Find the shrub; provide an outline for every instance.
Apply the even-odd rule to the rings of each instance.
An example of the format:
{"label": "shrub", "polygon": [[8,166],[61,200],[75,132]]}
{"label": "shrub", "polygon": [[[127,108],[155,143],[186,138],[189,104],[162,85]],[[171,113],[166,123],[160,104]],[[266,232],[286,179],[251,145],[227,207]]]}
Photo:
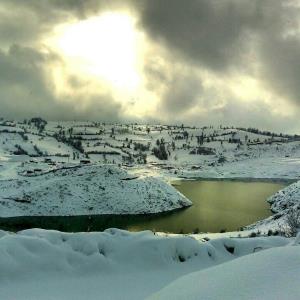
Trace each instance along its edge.
{"label": "shrub", "polygon": [[167,160],[168,158],[168,154],[166,150],[165,146],[162,142],[158,147],[154,147],[152,151],[153,151],[153,153],[158,159],[163,160]]}
{"label": "shrub", "polygon": [[20,145],[17,144],[15,145],[16,149],[13,153],[15,155],[28,155],[27,151],[20,146]]}
{"label": "shrub", "polygon": [[200,232],[199,228],[195,228],[193,231],[193,234],[199,234]]}
{"label": "shrub", "polygon": [[287,227],[285,231],[285,235],[290,237],[295,236],[296,236],[298,232],[300,229],[300,212],[299,208],[291,208],[286,218],[286,221]]}

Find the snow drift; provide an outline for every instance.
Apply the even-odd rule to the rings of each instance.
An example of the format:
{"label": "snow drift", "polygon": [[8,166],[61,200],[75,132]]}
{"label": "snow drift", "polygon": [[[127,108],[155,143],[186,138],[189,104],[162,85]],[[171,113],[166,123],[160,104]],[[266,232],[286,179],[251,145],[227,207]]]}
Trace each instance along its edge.
{"label": "snow drift", "polygon": [[300,293],[299,283],[300,273],[300,254],[299,247],[291,247],[276,248],[270,249],[256,254],[250,255],[207,269],[184,276],[173,282],[168,286],[148,299],[154,300],[156,299],[165,300],[179,300],[184,299],[195,300],[199,299],[214,300],[218,299],[223,300],[262,299],[266,300],[281,299],[300,299]]}
{"label": "snow drift", "polygon": [[[192,299],[199,299],[200,295],[214,295],[216,298],[202,297],[204,299],[232,299],[231,296],[242,296],[242,286],[245,291],[245,297],[238,298],[248,299],[252,295],[262,298],[270,293],[270,297],[282,287],[279,295],[299,296],[298,280],[300,275],[300,255],[298,244],[289,239],[281,237],[255,238],[221,238],[204,243],[196,240],[189,236],[176,236],[168,237],[158,236],[149,231],[133,233],[116,229],[109,229],[104,232],[80,233],[66,233],[36,229],[32,229],[13,234],[0,231],[0,299],[33,300],[74,299],[144,299],[163,289],[151,299]],[[225,292],[221,294],[221,287]],[[178,279],[174,284],[170,283]],[[172,284],[164,289],[168,284]]]}

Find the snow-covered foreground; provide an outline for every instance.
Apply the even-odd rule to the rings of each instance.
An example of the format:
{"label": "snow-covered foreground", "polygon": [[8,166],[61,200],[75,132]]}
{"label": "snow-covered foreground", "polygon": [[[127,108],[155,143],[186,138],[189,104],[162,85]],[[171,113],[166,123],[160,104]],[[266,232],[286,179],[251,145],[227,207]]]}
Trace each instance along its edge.
{"label": "snow-covered foreground", "polygon": [[59,169],[39,176],[24,177],[17,180],[0,180],[0,217],[25,216],[31,216],[42,215],[44,216],[67,215],[116,214],[136,214],[155,213],[173,210],[191,205],[191,202],[174,188],[163,181],[152,177],[134,177],[130,175],[125,171],[115,166],[107,165],[90,165],[63,169]]}
{"label": "snow-covered foreground", "polygon": [[0,299],[31,300],[74,299],[144,299],[148,297],[152,299],[298,299],[300,295],[298,281],[300,274],[300,253],[297,241],[281,237],[255,238],[220,238],[204,243],[187,236],[164,237],[155,235],[151,232],[131,233],[115,229],[109,229],[104,232],[86,233],[66,233],[33,229],[13,234],[5,232],[0,232]]}
{"label": "snow-covered foreground", "polygon": [[269,300],[280,299],[300,299],[300,293],[299,283],[300,273],[300,254],[299,247],[289,246],[284,247],[270,249],[254,254],[245,256],[226,263],[181,277],[154,295],[148,298],[152,300],[156,299],[175,300],[187,299],[192,300],[200,299],[213,300],[218,299],[227,300],[258,299]]}

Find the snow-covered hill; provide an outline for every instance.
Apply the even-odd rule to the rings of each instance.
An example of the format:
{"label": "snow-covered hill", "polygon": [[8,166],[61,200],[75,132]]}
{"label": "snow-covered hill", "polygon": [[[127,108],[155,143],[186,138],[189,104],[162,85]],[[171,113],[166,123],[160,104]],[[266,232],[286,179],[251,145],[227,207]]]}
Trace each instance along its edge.
{"label": "snow-covered hill", "polygon": [[264,220],[258,221],[257,223],[247,226],[248,229],[257,229],[265,231],[269,229],[286,231],[289,232],[291,228],[288,228],[287,219],[291,217],[295,219],[294,221],[300,224],[300,180],[294,183],[279,191],[275,194],[266,200],[270,203],[270,207],[274,215]]}
{"label": "snow-covered hill", "polygon": [[[131,299],[184,299],[298,299],[300,294],[298,282],[300,274],[300,254],[298,243],[291,239],[280,237],[256,238],[222,238],[203,243],[188,236],[161,237],[149,232],[131,233],[115,229],[109,229],[102,233],[66,233],[33,229],[15,234],[0,232],[0,299],[30,300],[71,299],[104,299]],[[172,284],[154,296],[150,297],[168,284]]]}
{"label": "snow-covered hill", "polygon": [[205,126],[200,128],[194,127],[166,125],[111,124],[96,122],[49,122],[33,119],[25,122],[1,121],[0,126],[0,155],[27,154],[32,157],[51,157],[54,162],[67,161],[78,163],[81,158],[87,158],[93,162],[120,164],[133,166],[164,167],[176,171],[181,168],[191,171],[202,168],[205,172],[205,168],[218,167],[232,163],[245,162],[254,159],[269,159],[286,158],[299,160],[300,154],[300,136],[278,134],[251,129],[228,127],[221,127]]}
{"label": "snow-covered hill", "polygon": [[0,180],[0,217],[23,216],[31,216],[42,215],[46,216],[65,215],[112,214],[140,214],[155,213],[173,210],[191,205],[192,203],[174,188],[163,181],[152,177],[134,177],[118,167],[109,165],[91,165],[87,166],[78,166],[50,171],[38,176],[25,176],[15,180]]}
{"label": "snow-covered hill", "polygon": [[279,191],[274,195],[269,198],[268,201],[271,205],[271,208],[273,212],[277,213],[295,206],[300,206],[300,181],[298,181]]}

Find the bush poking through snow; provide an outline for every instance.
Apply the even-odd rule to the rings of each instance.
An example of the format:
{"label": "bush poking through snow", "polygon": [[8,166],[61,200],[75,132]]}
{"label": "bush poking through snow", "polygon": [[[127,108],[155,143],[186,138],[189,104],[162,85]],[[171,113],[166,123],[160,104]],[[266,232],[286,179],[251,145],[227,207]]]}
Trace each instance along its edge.
{"label": "bush poking through snow", "polygon": [[286,224],[287,224],[286,228],[284,232],[287,237],[291,237],[296,236],[300,229],[300,210],[297,206],[297,208],[292,208],[289,212],[286,218]]}

